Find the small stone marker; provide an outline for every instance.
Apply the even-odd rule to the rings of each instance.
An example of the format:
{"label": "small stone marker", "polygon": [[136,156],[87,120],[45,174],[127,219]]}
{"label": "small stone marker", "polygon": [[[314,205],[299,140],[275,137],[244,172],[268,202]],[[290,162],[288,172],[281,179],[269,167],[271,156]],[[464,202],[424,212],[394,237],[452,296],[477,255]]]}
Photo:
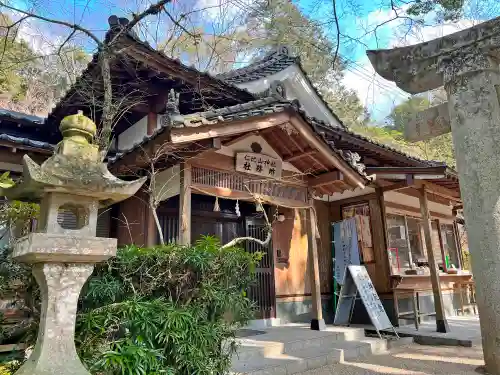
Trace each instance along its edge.
{"label": "small stone marker", "polygon": [[429,108],[416,114],[415,118],[405,127],[405,138],[411,142],[415,142],[428,140],[441,135],[446,134],[451,132],[451,125],[448,107],[448,103],[442,103],[442,104]]}
{"label": "small stone marker", "polygon": [[[42,303],[40,323],[36,345],[30,357],[15,374],[22,375],[42,374],[47,375],[65,374],[78,375],[90,375],[77,356],[74,340],[77,303],[81,289],[93,270],[94,263],[103,261],[116,254],[117,239],[95,237],[99,204],[107,205],[121,201],[135,194],[146,178],[130,182],[121,180],[112,175],[101,161],[97,146],[90,144],[96,133],[96,125],[81,113],[62,119],[60,130],[64,138],[57,146],[54,154],[40,166],[26,155],[23,159],[23,180],[20,185],[1,190],[0,194],[12,199],[33,202],[41,202],[40,215],[36,233],[31,233],[15,242],[13,255],[18,261],[33,264],[33,273],[40,287]],[[69,211],[75,216],[76,228],[69,228],[57,217]]]}

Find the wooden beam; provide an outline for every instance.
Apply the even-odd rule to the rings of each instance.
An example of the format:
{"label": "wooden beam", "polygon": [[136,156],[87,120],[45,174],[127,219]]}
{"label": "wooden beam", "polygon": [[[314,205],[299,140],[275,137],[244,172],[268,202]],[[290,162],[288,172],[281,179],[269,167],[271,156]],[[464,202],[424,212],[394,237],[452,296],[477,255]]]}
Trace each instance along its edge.
{"label": "wooden beam", "polygon": [[[229,188],[209,186],[201,184],[192,184],[191,191],[198,192],[202,194],[209,194],[223,198],[227,198],[235,200],[237,199],[251,202],[255,202],[255,199],[247,192],[234,190]],[[306,203],[304,201],[279,197],[272,196],[263,194],[266,196],[266,200],[269,200],[272,205],[273,198],[277,205],[282,205],[292,207],[302,206]]]}
{"label": "wooden beam", "polygon": [[412,187],[415,183],[413,176],[414,175],[406,175],[406,179],[403,181],[391,184],[387,184],[387,181],[381,180],[380,179],[381,184],[381,188],[383,192],[390,191],[394,191],[404,189],[410,187]]}
{"label": "wooden beam", "polygon": [[[312,161],[320,166],[323,170],[328,171],[329,171],[329,168],[322,163],[319,159],[315,157],[311,154],[307,155]],[[300,151],[301,153],[302,151],[303,154],[304,150],[293,137],[292,133],[288,135],[289,138]]]}
{"label": "wooden beam", "polygon": [[372,199],[376,199],[377,197],[375,192],[370,192],[372,193],[366,193],[365,195],[361,195],[340,200],[337,200],[329,203],[332,203],[339,206],[352,205],[350,204],[367,203]]}
{"label": "wooden beam", "polygon": [[274,114],[258,118],[253,118],[250,120],[245,120],[228,123],[218,123],[211,125],[204,125],[193,127],[172,128],[170,132],[171,134],[171,139],[174,144],[192,142],[209,138],[231,136],[247,132],[269,128],[289,122],[289,115],[284,113],[279,114]]}
{"label": "wooden beam", "polygon": [[[449,206],[450,202],[450,198],[444,198],[440,196],[433,194],[434,193],[428,191],[427,196],[428,196],[428,200],[436,203],[444,205]],[[419,198],[419,194],[418,190],[416,186],[411,186],[413,187],[408,187],[400,189],[398,192],[404,194]]]}
{"label": "wooden beam", "polygon": [[384,186],[380,188],[384,192],[391,191],[395,191],[403,189],[409,187],[406,181],[400,181],[402,182],[395,183],[390,185]]}
{"label": "wooden beam", "polygon": [[461,202],[460,192],[451,190],[447,188],[428,181],[422,180],[416,180],[415,185],[419,187],[423,187],[425,186],[428,192],[434,195],[451,200]]}
{"label": "wooden beam", "polygon": [[24,150],[35,153],[43,154],[48,155],[52,155],[53,151],[51,150],[33,147],[32,146],[19,144],[12,142],[5,141],[1,141],[0,144],[1,147],[6,147],[11,149],[11,153],[13,148]]}
{"label": "wooden beam", "polygon": [[317,150],[313,149],[306,149],[301,152],[293,154],[283,159],[284,162],[289,162],[305,157],[309,155],[313,155],[318,152]]}
{"label": "wooden beam", "polygon": [[334,153],[332,149],[321,140],[318,139],[309,126],[306,127],[302,120],[301,120],[293,116],[290,118],[290,122],[299,133],[315,148],[330,162],[340,171],[344,174],[349,182],[354,186],[362,188],[365,188],[365,179],[356,172],[353,169],[349,164]]}
{"label": "wooden beam", "polygon": [[148,136],[152,135],[155,131],[157,127],[157,123],[158,117],[157,113],[150,111],[147,116],[147,134]]}
{"label": "wooden beam", "polygon": [[404,174],[409,175],[407,174],[418,175],[424,175],[428,174],[431,175],[435,175],[444,174],[446,171],[446,166],[439,166],[435,167],[366,167],[365,171],[368,175],[373,174]]}
{"label": "wooden beam", "polygon": [[274,130],[277,128],[269,128],[262,131],[261,130],[260,135],[264,137],[263,138],[269,145],[279,143],[280,145],[285,151],[288,156],[293,155],[293,153],[284,142],[281,142],[279,138],[276,136]]}
{"label": "wooden beam", "polygon": [[[386,208],[391,208],[397,210],[397,212],[403,213],[411,216],[420,217],[422,211],[418,208],[398,203],[387,201],[385,201]],[[430,211],[431,219],[437,219],[444,220],[448,222],[452,222],[455,218],[451,215],[444,214],[434,211]]]}
{"label": "wooden beam", "polygon": [[180,184],[179,207],[179,243],[183,245],[189,245],[191,242],[191,183],[192,185],[191,176],[191,165],[187,163],[183,162],[180,165]]}
{"label": "wooden beam", "polygon": [[253,135],[258,134],[255,132],[250,132],[234,138],[224,143],[224,146],[230,146],[234,144],[250,137]]}
{"label": "wooden beam", "polygon": [[419,189],[420,195],[420,205],[424,231],[425,240],[429,264],[432,288],[433,288],[434,300],[436,316],[436,328],[437,332],[444,333],[449,332],[449,328],[445,313],[438,268],[436,262],[433,249],[431,220],[429,211],[426,187],[424,186]]}
{"label": "wooden beam", "polygon": [[220,150],[222,147],[222,143],[220,138],[218,137],[214,137],[216,138],[212,138],[211,141],[210,150]]}
{"label": "wooden beam", "polygon": [[335,181],[343,179],[343,175],[337,169],[336,171],[328,172],[315,177],[311,177],[308,179],[308,183],[310,187],[315,188],[326,185],[330,184]]}

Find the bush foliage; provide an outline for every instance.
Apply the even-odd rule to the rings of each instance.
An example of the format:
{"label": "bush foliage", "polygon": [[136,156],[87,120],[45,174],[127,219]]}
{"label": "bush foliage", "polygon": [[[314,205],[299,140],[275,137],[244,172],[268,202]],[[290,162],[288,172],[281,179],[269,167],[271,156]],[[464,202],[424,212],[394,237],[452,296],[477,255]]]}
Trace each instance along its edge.
{"label": "bush foliage", "polygon": [[235,346],[235,331],[253,317],[253,306],[245,292],[253,281],[253,272],[260,259],[261,254],[250,254],[239,248],[222,248],[216,238],[204,237],[191,247],[170,245],[142,248],[131,246],[120,249],[116,257],[98,266],[84,288],[80,297],[75,341],[81,358],[92,373],[121,374],[153,374],[162,373],[176,375],[207,374],[223,374],[227,372]]}

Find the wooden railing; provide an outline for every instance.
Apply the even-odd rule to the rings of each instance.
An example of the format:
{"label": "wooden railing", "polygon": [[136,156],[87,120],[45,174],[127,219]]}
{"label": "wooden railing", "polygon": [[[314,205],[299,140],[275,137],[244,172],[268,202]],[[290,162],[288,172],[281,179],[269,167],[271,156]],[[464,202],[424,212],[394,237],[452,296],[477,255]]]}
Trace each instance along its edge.
{"label": "wooden railing", "polygon": [[302,202],[308,202],[307,188],[305,187],[290,185],[283,181],[248,176],[237,172],[232,172],[213,170],[200,167],[192,167],[192,183],[196,185],[202,185],[212,187],[232,189],[231,190],[263,195]]}

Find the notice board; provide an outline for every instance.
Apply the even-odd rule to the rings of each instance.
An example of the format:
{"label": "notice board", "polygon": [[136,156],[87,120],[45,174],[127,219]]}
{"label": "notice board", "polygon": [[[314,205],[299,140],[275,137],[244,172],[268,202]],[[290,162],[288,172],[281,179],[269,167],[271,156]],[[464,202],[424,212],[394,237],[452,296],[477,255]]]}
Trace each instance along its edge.
{"label": "notice board", "polygon": [[378,331],[389,329],[395,330],[386,313],[365,266],[359,265],[350,265],[346,268],[344,283],[341,289],[339,300],[335,317],[334,324],[339,325],[349,325],[356,298],[359,295],[374,327]]}

